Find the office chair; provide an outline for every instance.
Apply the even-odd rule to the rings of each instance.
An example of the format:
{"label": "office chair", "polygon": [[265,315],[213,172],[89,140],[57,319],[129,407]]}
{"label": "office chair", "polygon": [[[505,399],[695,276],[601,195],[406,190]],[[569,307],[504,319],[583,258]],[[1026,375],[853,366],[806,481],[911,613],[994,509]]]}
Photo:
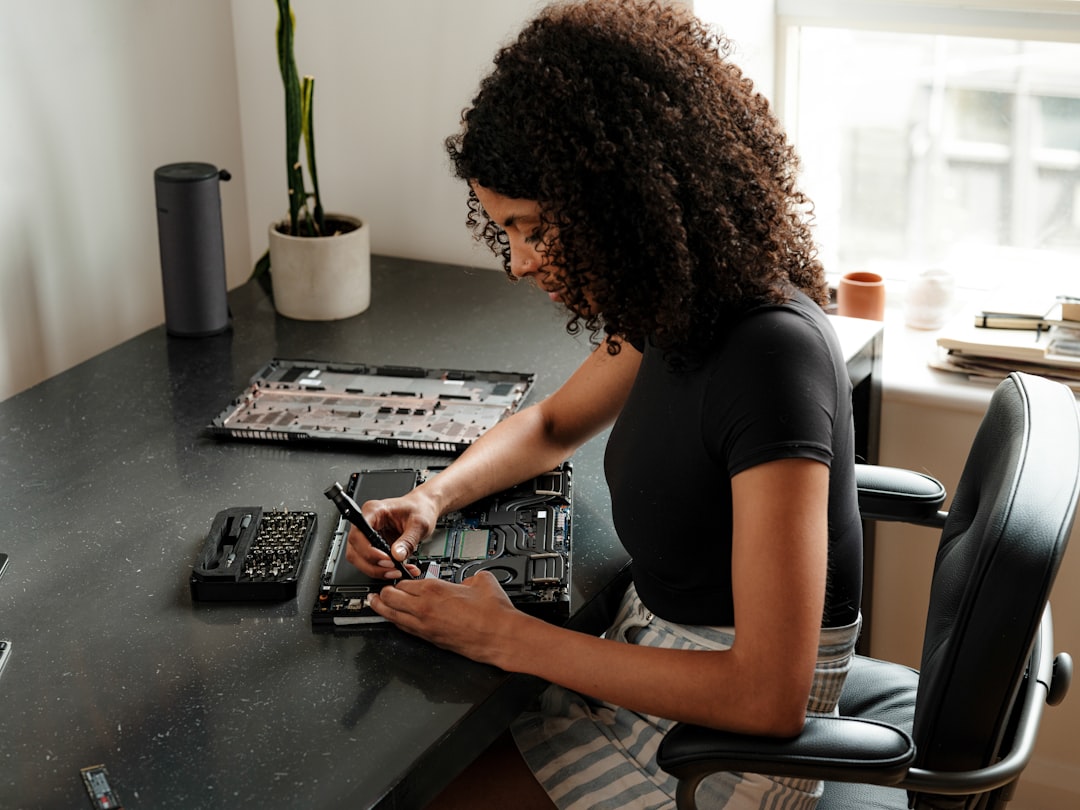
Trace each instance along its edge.
{"label": "office chair", "polygon": [[732,771],[826,780],[819,808],[1000,808],[1007,803],[1032,752],[1045,702],[1054,706],[1064,698],[1072,671],[1068,654],[1054,655],[1049,595],[1073,522],[1080,482],[1080,424],[1073,395],[1065,385],[1016,372],[999,384],[978,430],[948,513],[939,511],[945,492],[934,479],[906,471],[865,467],[859,470],[860,508],[867,519],[894,520],[941,526],[942,532],[933,574],[920,671],[858,655],[843,688],[838,717],[808,717],[802,734],[792,739],[758,738],[679,723],[663,740],[658,757],[661,767],[679,779],[677,808],[693,809],[696,785],[711,772]]}

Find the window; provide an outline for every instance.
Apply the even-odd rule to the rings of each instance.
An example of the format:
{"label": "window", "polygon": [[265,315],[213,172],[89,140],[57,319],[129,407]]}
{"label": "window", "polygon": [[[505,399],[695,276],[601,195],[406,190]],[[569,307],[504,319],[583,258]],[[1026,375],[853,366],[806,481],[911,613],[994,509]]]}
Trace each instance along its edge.
{"label": "window", "polygon": [[778,106],[803,160],[803,185],[816,204],[817,238],[830,273],[869,268],[896,279],[933,265],[952,269],[967,286],[994,285],[996,274],[1013,272],[1021,255],[1025,266],[1071,267],[1080,281],[1080,3],[1075,0],[984,0],[963,5],[925,0],[815,3],[810,0],[779,0],[777,24],[781,63]]}

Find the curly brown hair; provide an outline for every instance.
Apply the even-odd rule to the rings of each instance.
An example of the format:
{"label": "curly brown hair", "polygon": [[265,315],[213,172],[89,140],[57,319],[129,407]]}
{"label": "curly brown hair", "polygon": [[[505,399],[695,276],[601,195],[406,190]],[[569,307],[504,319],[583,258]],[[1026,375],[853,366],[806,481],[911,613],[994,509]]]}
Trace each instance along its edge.
{"label": "curly brown hair", "polygon": [[[728,59],[732,43],[681,6],[641,0],[588,0],[551,5],[525,27],[516,41],[500,50],[470,107],[462,113],[462,130],[445,142],[457,176],[509,197],[538,201],[541,211],[541,230],[558,234],[546,244],[545,260],[562,269],[563,299],[570,311],[567,331],[590,330],[594,340],[606,332],[609,351],[619,351],[611,337],[648,337],[674,358],[692,359],[711,344],[727,320],[757,303],[786,301],[797,287],[823,305],[828,291],[810,232],[811,203],[796,185],[798,161],[767,101]],[[501,228],[488,217],[470,189],[468,225],[510,268],[510,246]]]}

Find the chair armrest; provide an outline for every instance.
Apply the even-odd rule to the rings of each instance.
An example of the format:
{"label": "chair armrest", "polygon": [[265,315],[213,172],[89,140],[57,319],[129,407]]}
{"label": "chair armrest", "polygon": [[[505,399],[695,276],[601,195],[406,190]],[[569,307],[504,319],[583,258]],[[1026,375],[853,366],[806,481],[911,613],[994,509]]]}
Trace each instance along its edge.
{"label": "chair armrest", "polygon": [[915,755],[915,747],[911,737],[905,731],[879,722],[852,718],[808,717],[801,735],[788,739],[770,738],[724,732],[686,724],[677,724],[662,740],[658,753],[658,762],[663,769],[680,779],[695,783],[709,774],[719,771],[747,772],[801,778],[894,785],[904,777]]}
{"label": "chair armrest", "polygon": [[946,490],[938,480],[930,476],[910,470],[876,465],[855,464],[855,473],[860,513],[865,520],[896,521],[941,528],[944,524],[945,513],[940,511],[946,496]]}

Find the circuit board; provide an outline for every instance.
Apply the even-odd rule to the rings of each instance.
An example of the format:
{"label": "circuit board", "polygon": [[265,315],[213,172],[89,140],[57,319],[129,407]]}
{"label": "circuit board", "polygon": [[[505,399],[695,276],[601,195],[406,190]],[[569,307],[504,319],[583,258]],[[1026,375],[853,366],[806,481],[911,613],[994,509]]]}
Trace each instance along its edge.
{"label": "circuit board", "polygon": [[[432,535],[421,543],[414,561],[426,576],[459,583],[483,570],[492,574],[518,609],[559,624],[569,617],[571,569],[572,466],[565,462],[561,467],[441,517]],[[379,591],[387,582],[369,579],[344,558],[350,525],[344,518],[338,523],[329,546],[312,615],[314,627],[342,627],[383,622],[367,603],[370,595]],[[403,495],[439,471],[435,469],[366,470],[352,474],[346,489],[357,502]]]}
{"label": "circuit board", "polygon": [[245,389],[212,421],[208,432],[218,437],[262,441],[340,441],[378,445],[398,450],[455,454],[462,451],[502,419],[516,411],[533,386],[534,375],[530,373],[382,366],[275,358],[254,375]]}

